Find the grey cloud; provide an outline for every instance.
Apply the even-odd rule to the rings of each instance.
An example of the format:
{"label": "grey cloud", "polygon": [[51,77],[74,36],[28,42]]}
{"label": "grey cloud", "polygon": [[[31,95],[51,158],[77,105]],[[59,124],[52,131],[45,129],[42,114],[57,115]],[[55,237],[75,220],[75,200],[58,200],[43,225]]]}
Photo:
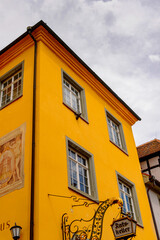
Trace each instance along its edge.
{"label": "grey cloud", "polygon": [[156,10],[157,12],[158,10],[159,8],[160,10],[160,4],[159,0],[151,0],[153,1],[149,0],[140,0],[141,4],[144,6],[146,6]]}
{"label": "grey cloud", "polygon": [[111,2],[113,0],[85,0],[89,3],[92,3],[97,1],[97,2],[101,1],[102,2]]}

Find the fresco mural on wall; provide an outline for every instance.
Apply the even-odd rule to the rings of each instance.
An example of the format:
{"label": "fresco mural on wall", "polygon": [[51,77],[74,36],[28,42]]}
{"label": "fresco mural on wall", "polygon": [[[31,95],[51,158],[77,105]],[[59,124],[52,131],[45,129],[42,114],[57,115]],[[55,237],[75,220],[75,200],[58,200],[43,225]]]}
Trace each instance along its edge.
{"label": "fresco mural on wall", "polygon": [[0,196],[2,196],[16,189],[22,188],[24,184],[24,153],[25,123],[18,128],[4,136],[4,137],[0,138]]}

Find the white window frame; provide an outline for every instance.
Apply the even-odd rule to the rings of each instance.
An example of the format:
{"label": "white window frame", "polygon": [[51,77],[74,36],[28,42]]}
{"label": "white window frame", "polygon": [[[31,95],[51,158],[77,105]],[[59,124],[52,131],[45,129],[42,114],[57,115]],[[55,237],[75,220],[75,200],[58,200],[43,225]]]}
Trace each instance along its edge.
{"label": "white window frame", "polygon": [[[116,146],[122,150],[127,154],[128,154],[125,140],[123,129],[121,122],[117,120],[114,116],[105,109],[106,116],[107,122],[107,124],[109,136],[110,141],[116,145]],[[115,136],[116,134],[116,138]]]}
{"label": "white window frame", "polygon": [[[78,89],[77,89],[65,79],[63,79],[64,91],[64,99],[67,104],[78,114],[81,114],[82,113],[81,108],[80,93]],[[66,98],[65,95],[65,88],[69,93],[69,103],[68,103]],[[74,97],[76,100],[76,107],[74,107],[73,102]]]}
{"label": "white window frame", "polygon": [[[97,202],[98,202],[98,195],[96,177],[95,168],[94,163],[93,154],[92,154],[81,146],[72,140],[70,138],[66,137],[66,143],[67,161],[68,179],[68,188],[88,198]],[[88,178],[89,192],[87,193],[84,191],[80,190],[79,184],[78,187],[76,187],[71,184],[70,164],[69,162],[71,158],[70,159],[69,153],[69,149],[71,149],[78,154],[77,155],[81,156],[87,161],[86,168],[88,172]],[[77,160],[73,159],[73,161],[77,162]],[[78,167],[78,163],[76,167],[79,168]],[[77,168],[77,173],[78,171],[78,169]],[[79,179],[78,181],[80,182]]]}
{"label": "white window frame", "polygon": [[[0,109],[4,108],[6,106],[15,100],[22,96],[23,86],[23,76],[24,64],[23,62],[19,64],[7,73],[1,77],[0,78]],[[17,93],[15,96],[13,95],[15,90],[16,89],[18,89]],[[6,99],[5,97],[5,103],[3,103],[4,101],[3,99],[5,95]],[[19,75],[17,79],[14,78],[18,75],[16,74],[18,74]],[[7,95],[9,96],[8,101],[7,100]],[[14,87],[16,83],[17,87]],[[20,90],[19,91],[18,88],[20,86]],[[18,83],[21,81],[20,85]],[[8,92],[9,88],[11,90]],[[4,94],[2,93],[7,92]]]}
{"label": "white window frame", "polygon": [[[132,194],[130,186],[129,186],[125,183],[123,181],[119,180],[118,184],[119,184],[120,197],[122,198],[123,202],[123,213],[128,214],[131,218],[132,216],[135,221],[136,219],[136,217],[134,207]],[[127,199],[130,199],[130,203],[127,203]],[[126,193],[125,188],[129,190],[129,192],[127,192]],[[132,212],[131,212],[129,208],[132,208]],[[130,206],[128,208],[128,204],[132,206]],[[121,183],[122,189],[120,186]]]}
{"label": "white window frame", "polygon": [[[70,154],[70,150],[71,151],[75,153],[75,159],[69,154],[69,161],[71,161],[75,163],[76,164],[76,168],[77,182],[77,187],[78,189],[88,194],[90,194],[90,186],[89,171],[88,161],[89,161],[87,157],[81,154],[74,149],[69,147],[69,152]],[[88,187],[88,192],[85,191],[85,185],[86,184],[83,184],[84,188],[84,191],[82,190],[81,190],[80,181],[80,176],[79,167],[80,167],[85,170],[86,170],[86,175],[87,175],[86,177],[88,182],[88,186],[87,184],[86,187]],[[78,160],[78,156],[79,156],[83,159],[85,160],[86,164],[86,166],[79,162]],[[72,181],[71,172],[71,171],[70,172],[70,177]],[[72,183],[70,184],[73,186],[75,186]],[[71,170],[71,165],[70,166],[70,170]]]}
{"label": "white window frame", "polygon": [[112,141],[121,148],[122,148],[121,138],[120,136],[119,125],[116,124],[111,118],[107,117],[107,121],[109,130],[109,134],[111,141]]}
{"label": "white window frame", "polygon": [[[87,122],[88,122],[87,108],[86,103],[85,92],[84,88],[83,88],[72,78],[64,71],[62,69],[62,86],[63,102],[67,107],[71,109],[74,113]],[[73,105],[73,97],[75,97],[77,101],[77,106],[76,109]],[[65,92],[66,88],[69,93],[69,101],[67,101],[65,94]],[[77,117],[76,119],[78,119]]]}
{"label": "white window frame", "polygon": [[143,227],[142,217],[141,216],[140,209],[138,201],[138,197],[137,196],[135,184],[131,181],[122,175],[118,172],[116,170],[117,183],[120,197],[121,197],[121,193],[120,195],[121,190],[119,185],[119,181],[120,182],[127,186],[128,188],[129,186],[131,197],[132,197],[132,201],[134,212],[134,216],[133,216],[139,226]]}

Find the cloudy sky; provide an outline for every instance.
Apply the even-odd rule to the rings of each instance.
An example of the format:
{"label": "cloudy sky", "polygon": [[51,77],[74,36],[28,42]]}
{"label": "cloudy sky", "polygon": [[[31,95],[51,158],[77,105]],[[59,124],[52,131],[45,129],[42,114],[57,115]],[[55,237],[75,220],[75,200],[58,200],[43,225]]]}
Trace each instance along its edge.
{"label": "cloudy sky", "polygon": [[133,130],[136,146],[156,138],[160,138],[160,0],[0,0],[0,14],[1,18],[0,25],[0,49],[2,49],[26,31],[27,26],[33,25],[42,19],[71,48],[94,71],[143,119],[133,126]]}

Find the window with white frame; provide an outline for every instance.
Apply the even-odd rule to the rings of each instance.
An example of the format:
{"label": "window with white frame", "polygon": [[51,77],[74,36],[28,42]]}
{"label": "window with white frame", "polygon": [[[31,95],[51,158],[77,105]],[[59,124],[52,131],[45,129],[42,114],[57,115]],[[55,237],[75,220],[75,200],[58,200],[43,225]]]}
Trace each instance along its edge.
{"label": "window with white frame", "polygon": [[121,181],[119,181],[120,197],[122,198],[123,202],[123,213],[127,214],[131,217],[136,220],[134,208],[132,196],[131,190],[129,186],[125,184]]}
{"label": "window with white frame", "polygon": [[2,108],[22,95],[22,83],[23,73],[22,64],[20,64],[12,70],[0,78],[0,108]]}
{"label": "window with white frame", "polygon": [[94,164],[93,155],[82,147],[67,137],[66,136],[67,156],[68,176],[68,180],[69,188],[93,200],[98,201],[98,196],[96,180],[95,169]]}
{"label": "window with white frame", "polygon": [[80,96],[80,92],[73,86],[67,81],[64,78],[63,82],[64,86],[64,99],[65,103],[71,107],[76,113],[81,113],[81,107]]}
{"label": "window with white frame", "polygon": [[88,194],[90,194],[90,189],[88,164],[88,159],[84,156],[80,154],[74,150],[70,148],[69,149],[69,161],[70,173],[71,185],[84,192]]}
{"label": "window with white frame", "polygon": [[109,134],[110,140],[114,142],[114,143],[120,147],[122,147],[120,135],[119,126],[113,121],[108,117],[107,120],[108,124]]}
{"label": "window with white frame", "polygon": [[66,73],[62,70],[62,76],[63,96],[63,100],[64,104],[68,106],[74,113],[78,115],[85,120],[88,121],[87,110],[86,105],[85,92],[83,88],[74,80]]}
{"label": "window with white frame", "polygon": [[134,217],[132,218],[137,221],[137,225],[138,224],[141,226],[143,226],[140,210],[138,200],[136,191],[135,184],[120,174],[121,173],[116,172],[117,177],[117,181],[118,185],[119,193],[120,196],[123,201],[123,206],[122,211],[124,214],[128,214],[130,217]]}
{"label": "window with white frame", "polygon": [[109,137],[111,141],[112,142],[120,148],[126,152],[127,152],[127,151],[124,135],[123,131],[122,124],[107,111],[106,110],[107,122],[109,134]]}

